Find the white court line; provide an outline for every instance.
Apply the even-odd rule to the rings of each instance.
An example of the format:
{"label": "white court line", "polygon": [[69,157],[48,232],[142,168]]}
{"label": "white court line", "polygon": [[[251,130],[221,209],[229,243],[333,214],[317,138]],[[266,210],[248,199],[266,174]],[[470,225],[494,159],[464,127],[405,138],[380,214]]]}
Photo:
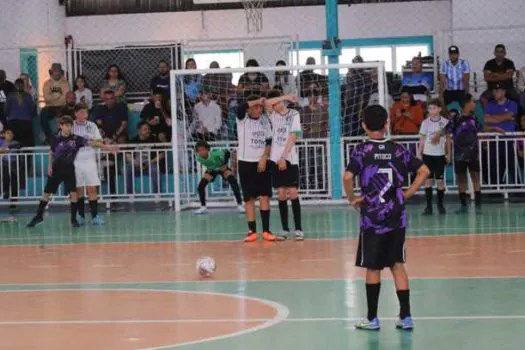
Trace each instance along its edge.
{"label": "white court line", "polygon": [[250,260],[248,261],[230,261],[226,262],[226,264],[233,265],[247,265],[262,264],[267,263],[263,260]]}
{"label": "white court line", "polygon": [[60,265],[56,265],[46,264],[48,265],[42,264],[44,265],[29,265],[29,268],[36,269],[52,269],[60,267],[58,266]]}
{"label": "white court line", "polygon": [[473,255],[473,252],[469,251],[467,252],[457,252],[445,253],[442,255],[449,256],[469,256]]}
{"label": "white court line", "polygon": [[310,259],[301,259],[300,262],[332,262],[336,260],[332,258],[321,258],[315,259],[317,258],[314,258]]}
{"label": "white court line", "polygon": [[525,249],[518,249],[516,250],[507,250],[506,253],[525,253]]}
{"label": "white court line", "polygon": [[93,264],[92,267],[97,268],[123,268],[124,266],[125,265],[113,264]]}

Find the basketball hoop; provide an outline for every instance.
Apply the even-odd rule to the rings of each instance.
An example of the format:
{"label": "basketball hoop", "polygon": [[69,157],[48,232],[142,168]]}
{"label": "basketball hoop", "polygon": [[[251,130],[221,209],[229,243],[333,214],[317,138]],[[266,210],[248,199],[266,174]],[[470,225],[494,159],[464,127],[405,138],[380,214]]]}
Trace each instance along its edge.
{"label": "basketball hoop", "polygon": [[245,10],[246,19],[247,23],[247,29],[248,33],[257,33],[262,31],[263,27],[263,7],[265,3],[265,0],[241,0],[242,3]]}

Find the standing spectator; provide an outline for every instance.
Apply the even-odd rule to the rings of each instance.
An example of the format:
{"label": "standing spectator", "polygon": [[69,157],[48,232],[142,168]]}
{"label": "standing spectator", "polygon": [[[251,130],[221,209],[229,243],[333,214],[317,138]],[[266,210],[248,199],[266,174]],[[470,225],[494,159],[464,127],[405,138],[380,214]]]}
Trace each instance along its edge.
{"label": "standing spectator", "polygon": [[21,73],[19,78],[23,80],[24,84],[24,89],[36,102],[37,98],[38,98],[36,89],[33,87],[32,82],[29,75],[26,73]]}
{"label": "standing spectator", "polygon": [[114,142],[120,143],[124,143],[127,139],[128,110],[126,104],[117,102],[114,91],[109,90],[104,92],[103,97],[105,104],[98,106],[95,110],[95,121],[97,125],[102,127],[105,137],[108,138]]}
{"label": "standing spectator", "polygon": [[164,94],[164,90],[160,88],[154,88],[151,98],[148,104],[146,104],[142,110],[140,117],[148,123],[150,127],[152,135],[157,138],[161,142],[169,142],[169,135],[171,130],[168,124],[171,120],[170,109],[168,105],[168,101]]}
{"label": "standing spectator", "polygon": [[411,74],[404,75],[402,81],[402,91],[408,92],[413,96],[415,100],[422,101],[426,101],[429,95],[432,88],[430,78],[431,80],[431,76],[423,73],[423,69],[421,57],[417,56],[412,58],[411,67],[412,71]]}
{"label": "standing spectator", "polygon": [[[185,98],[185,102],[187,107],[193,107],[198,100],[202,81],[202,76],[199,74],[188,74],[183,76],[182,77],[184,86]],[[196,70],[197,66],[196,61],[192,58],[188,58],[185,63],[185,69],[190,70]]]}
{"label": "standing spectator", "polygon": [[[251,95],[264,96],[268,92],[270,88],[269,81],[266,75],[260,72],[251,72],[245,73],[239,78],[237,89],[238,97],[242,99],[241,104],[245,101],[247,97]],[[249,59],[246,63],[247,68],[259,67],[259,63],[254,59]]]}
{"label": "standing spectator", "polygon": [[193,119],[196,131],[196,140],[215,141],[222,125],[222,112],[219,106],[215,101],[211,100],[210,92],[204,91],[201,94],[200,102],[195,105],[193,112],[194,114]]}
{"label": "standing spectator", "polygon": [[74,118],[75,114],[76,96],[76,94],[72,91],[70,91],[66,93],[66,105],[60,109],[56,117],[69,116],[73,118]]}
{"label": "standing spectator", "polygon": [[417,134],[423,121],[424,112],[420,105],[417,104],[410,93],[403,91],[401,95],[400,101],[395,102],[391,108],[391,129],[393,134],[408,135]]}
{"label": "standing spectator", "polygon": [[70,90],[68,82],[64,77],[64,72],[60,63],[53,63],[49,71],[50,77],[43,85],[43,93],[45,104],[46,106],[42,109],[40,117],[41,119],[41,124],[47,140],[49,142],[51,135],[50,121],[56,118],[60,109],[66,105],[66,95]]}
{"label": "standing spectator", "polygon": [[[13,197],[17,197],[19,188],[25,188],[25,179],[18,180],[20,174],[24,174],[24,170],[19,168],[23,166],[22,158],[18,163],[16,157],[13,153],[21,147],[20,143],[14,140],[15,135],[9,127],[4,130],[4,138],[0,138],[0,155],[1,163],[0,161],[3,197],[6,200]],[[14,209],[16,208],[13,203],[9,209]]]}
{"label": "standing spectator", "polygon": [[518,81],[517,85],[518,91],[520,95],[520,104],[521,108],[525,111],[525,66],[523,67],[522,67],[518,73]]}
{"label": "standing spectator", "polygon": [[[308,93],[309,87],[312,83],[318,84],[320,89],[321,95],[327,94],[327,77],[323,75],[315,73],[312,69],[303,70],[303,71],[299,73],[298,78],[297,86],[299,87],[300,93],[300,97],[306,98]],[[317,63],[313,57],[308,57],[305,65],[314,65]]]}
{"label": "standing spectator", "polygon": [[[297,93],[293,78],[291,75],[290,71],[286,70],[287,71],[276,71],[274,77],[274,84],[273,89],[279,89],[283,95],[288,95],[293,93]],[[276,61],[276,67],[281,67],[286,66],[286,62],[282,60]]]}
{"label": "standing spectator", "polygon": [[481,95],[480,99],[485,107],[489,100],[495,99],[492,93],[498,83],[504,86],[508,97],[516,101],[519,101],[519,97],[514,89],[513,77],[516,69],[515,68],[514,62],[506,58],[506,48],[502,43],[495,46],[495,58],[487,61],[484,67],[484,78],[487,83],[487,90]]}
{"label": "standing spectator", "polygon": [[109,66],[105,76],[103,85],[101,91],[101,96],[107,90],[113,91],[117,102],[126,103],[126,92],[127,86],[126,81],[122,72],[120,68],[115,64]]}
{"label": "standing spectator", "polygon": [[93,99],[92,92],[89,88],[85,75],[79,75],[76,79],[74,88],[76,97],[76,102],[77,104],[81,103],[87,105],[90,111],[93,106]]}
{"label": "standing spectator", "polygon": [[[210,91],[213,100],[219,100],[220,97],[226,95],[230,87],[231,83],[231,78],[228,82],[229,74],[209,72],[203,76],[202,80],[201,91],[203,87],[209,91]],[[209,64],[209,69],[219,69],[220,67],[218,62],[214,61]]]}
{"label": "standing spectator", "polygon": [[[507,99],[505,85],[499,83],[494,86],[493,95],[495,100],[489,101],[485,109],[485,115],[484,119],[485,129],[489,129],[501,133],[516,131],[517,124],[516,122],[518,115],[518,106],[514,101]],[[515,171],[515,152],[514,143],[501,137],[499,141],[492,142],[492,150],[488,155],[492,166],[488,167],[490,184],[494,184],[501,183],[506,172],[507,177],[514,177]]]}
{"label": "standing spectator", "polygon": [[150,85],[150,89],[152,92],[156,90],[160,89],[168,100],[170,99],[170,90],[171,92],[170,83],[170,64],[165,60],[161,60],[158,64],[158,68],[159,74],[151,79]]}
{"label": "standing spectator", "polygon": [[456,46],[450,46],[448,51],[449,53],[449,59],[442,64],[440,68],[440,97],[446,106],[454,102],[460,103],[459,102],[464,94],[469,92],[469,85],[471,68],[469,62],[466,60],[459,58],[459,48]]}
{"label": "standing spectator", "polygon": [[23,79],[17,79],[15,82],[15,92],[9,95],[6,103],[5,112],[9,127],[15,135],[16,139],[20,143],[22,147],[34,147],[33,123],[33,119],[37,117],[37,107],[35,102],[32,97],[25,90]]}
{"label": "standing spectator", "polygon": [[13,83],[12,83],[6,79],[6,73],[4,70],[0,70],[0,123],[2,124],[6,124],[6,117],[4,114],[4,110],[8,95],[16,90],[14,86]]}

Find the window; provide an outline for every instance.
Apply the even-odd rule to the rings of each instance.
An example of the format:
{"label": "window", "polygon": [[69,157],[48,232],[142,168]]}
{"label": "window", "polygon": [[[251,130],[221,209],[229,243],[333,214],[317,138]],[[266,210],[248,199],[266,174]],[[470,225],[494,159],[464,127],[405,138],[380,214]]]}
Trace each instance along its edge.
{"label": "window", "polygon": [[428,45],[404,45],[400,46],[395,46],[396,63],[395,72],[402,72],[402,67],[405,66],[407,61],[411,61],[413,57],[420,55],[424,57],[429,55],[429,49]]}
{"label": "window", "polygon": [[[219,63],[220,68],[224,68],[228,67],[233,68],[239,68],[243,67],[243,63],[244,55],[240,50],[235,52],[214,52],[196,53],[192,55],[188,55],[185,59],[192,57],[194,58],[197,64],[198,69],[205,69],[209,68],[210,63],[214,61]],[[233,83],[236,85],[242,73],[233,73]]]}
{"label": "window", "polygon": [[393,67],[392,46],[384,46],[382,47],[362,47],[359,52],[361,56],[365,62],[384,61],[385,63],[385,71],[392,71]]}

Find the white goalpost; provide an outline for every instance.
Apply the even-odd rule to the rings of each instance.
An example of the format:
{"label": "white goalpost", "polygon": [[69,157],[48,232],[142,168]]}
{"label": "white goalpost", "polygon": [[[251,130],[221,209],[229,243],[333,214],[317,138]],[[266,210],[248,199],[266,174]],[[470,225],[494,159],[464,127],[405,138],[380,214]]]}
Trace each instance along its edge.
{"label": "white goalpost", "polygon": [[[362,111],[370,104],[379,104],[387,107],[387,88],[384,62],[371,62],[352,64],[291,66],[274,66],[214,69],[171,70],[171,98],[174,195],[175,211],[200,207],[197,189],[200,179],[206,169],[196,162],[195,145],[198,140],[206,140],[213,149],[228,149],[234,154],[237,146],[236,124],[237,108],[251,95],[264,96],[271,89],[279,89],[285,94],[292,94],[299,97],[299,103],[287,107],[299,110],[303,134],[296,144],[299,156],[299,183],[302,202],[306,204],[331,204],[342,203],[342,183],[334,183],[332,174],[343,171],[352,148],[362,140],[363,133],[360,120]],[[207,207],[235,207],[235,201],[229,185],[218,176],[207,188]],[[339,81],[330,81],[327,74],[332,70],[339,71]],[[233,158],[228,166],[236,170]],[[239,81],[233,81],[233,75],[240,76]]]}

